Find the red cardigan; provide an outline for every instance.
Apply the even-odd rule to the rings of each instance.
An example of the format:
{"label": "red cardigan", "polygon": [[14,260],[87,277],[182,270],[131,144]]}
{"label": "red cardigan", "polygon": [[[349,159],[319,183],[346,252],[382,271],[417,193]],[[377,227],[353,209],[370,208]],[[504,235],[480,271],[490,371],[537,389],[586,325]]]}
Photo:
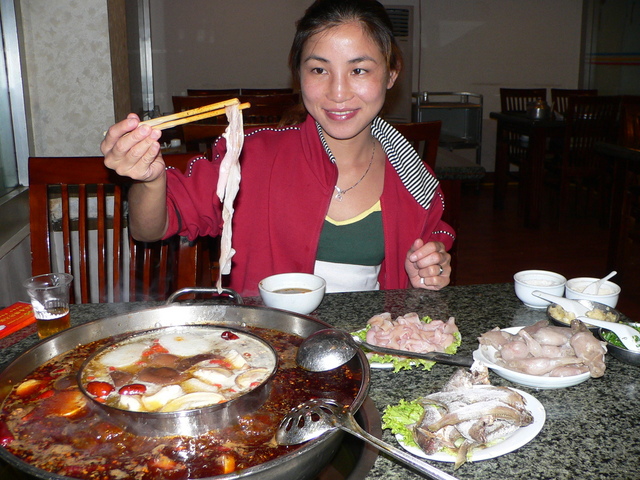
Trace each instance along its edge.
{"label": "red cardigan", "polygon": [[[337,167],[331,161],[320,140],[315,121],[309,117],[303,124],[282,129],[259,129],[246,134],[240,161],[242,172],[241,186],[235,201],[232,244],[235,250],[228,286],[246,296],[258,295],[258,282],[269,275],[288,272],[313,272],[319,238],[338,176]],[[441,241],[450,249],[455,237],[453,229],[441,220],[444,203],[439,186],[428,208],[422,207],[406,189],[391,163],[387,162],[381,203],[386,255],[378,278],[382,289],[408,288],[409,282],[404,266],[406,254],[414,240],[419,237],[426,241]],[[185,175],[175,169],[168,169],[167,198],[170,223],[166,236],[180,234],[192,240],[199,236],[219,236],[222,229],[221,204],[215,193],[219,166],[226,147],[223,139],[215,143],[212,162],[203,157],[196,157]]]}

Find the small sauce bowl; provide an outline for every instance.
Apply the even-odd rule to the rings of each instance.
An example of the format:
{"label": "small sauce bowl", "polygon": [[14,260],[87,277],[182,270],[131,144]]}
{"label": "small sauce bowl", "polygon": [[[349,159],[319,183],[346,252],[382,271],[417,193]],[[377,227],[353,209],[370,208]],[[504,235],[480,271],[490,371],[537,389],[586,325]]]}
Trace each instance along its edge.
{"label": "small sauce bowl", "polygon": [[314,311],[320,304],[324,296],[326,289],[326,283],[324,279],[316,275],[305,273],[285,273],[270,276],[260,281],[258,285],[261,298],[266,306],[301,314],[306,315]]}

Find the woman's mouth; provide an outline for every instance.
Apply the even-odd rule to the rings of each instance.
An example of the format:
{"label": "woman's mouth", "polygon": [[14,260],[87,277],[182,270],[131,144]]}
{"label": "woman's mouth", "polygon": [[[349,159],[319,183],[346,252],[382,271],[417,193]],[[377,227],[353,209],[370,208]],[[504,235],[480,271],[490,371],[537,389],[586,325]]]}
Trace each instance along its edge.
{"label": "woman's mouth", "polygon": [[357,108],[352,110],[325,110],[326,114],[331,120],[340,121],[345,121],[350,119],[354,117],[357,113]]}

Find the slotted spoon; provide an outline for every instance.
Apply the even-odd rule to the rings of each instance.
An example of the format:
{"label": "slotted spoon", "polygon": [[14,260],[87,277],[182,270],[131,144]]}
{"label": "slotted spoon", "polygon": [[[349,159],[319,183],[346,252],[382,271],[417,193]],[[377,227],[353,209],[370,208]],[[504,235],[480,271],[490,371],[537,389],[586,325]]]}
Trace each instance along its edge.
{"label": "slotted spoon", "polygon": [[457,478],[425,462],[414,456],[392,446],[370,434],[359,425],[347,407],[331,399],[318,398],[310,400],[301,404],[286,415],[281,422],[276,434],[276,441],[281,445],[296,445],[318,437],[327,431],[341,429],[372,445],[401,462],[411,467],[423,475],[436,480],[458,480]]}

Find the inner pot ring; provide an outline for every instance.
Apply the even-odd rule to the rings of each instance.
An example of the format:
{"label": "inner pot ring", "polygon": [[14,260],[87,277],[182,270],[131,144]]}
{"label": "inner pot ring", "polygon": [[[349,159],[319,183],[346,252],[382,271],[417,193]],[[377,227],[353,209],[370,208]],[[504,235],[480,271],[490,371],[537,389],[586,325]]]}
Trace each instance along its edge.
{"label": "inner pot ring", "polygon": [[[215,325],[187,325],[161,328],[133,333],[124,340],[120,339],[99,349],[84,361],[77,375],[79,388],[97,411],[124,429],[137,435],[152,436],[198,436],[210,431],[230,426],[237,423],[237,418],[256,410],[268,399],[270,387],[270,381],[277,369],[278,359],[276,352],[270,344],[256,335],[237,329]],[[259,381],[253,382],[247,391],[225,401],[195,408],[181,409],[174,411],[139,411],[121,408],[115,403],[126,395],[120,395],[113,379],[103,376],[97,379],[93,373],[101,366],[110,372],[120,369],[126,372],[135,372],[133,383],[154,387],[144,382],[135,382],[135,376],[145,365],[154,368],[153,362],[147,363],[146,358],[153,358],[154,351],[178,356],[178,362],[188,363],[199,358],[204,359],[183,371],[188,380],[196,378],[193,374],[194,369],[206,370],[209,362],[217,362],[210,365],[219,365],[218,357],[225,357],[223,363],[228,366],[226,356],[232,350],[239,353],[247,364],[240,373],[257,366],[255,360],[259,358],[266,360],[259,365],[266,366],[267,371]],[[106,396],[97,396],[89,391],[94,389],[88,384],[97,380],[112,384],[113,392]],[[99,361],[105,358],[116,359],[119,366],[110,368]],[[164,385],[155,387],[159,390],[165,386],[171,386],[170,390],[177,390],[172,386],[181,383],[170,382]],[[137,351],[152,352],[152,354],[136,359]],[[209,352],[207,344],[210,340],[212,347]],[[208,354],[215,355],[213,359],[206,358]],[[121,366],[132,359],[131,365]],[[221,345],[229,349],[217,348]],[[163,348],[157,349],[156,344]]]}

